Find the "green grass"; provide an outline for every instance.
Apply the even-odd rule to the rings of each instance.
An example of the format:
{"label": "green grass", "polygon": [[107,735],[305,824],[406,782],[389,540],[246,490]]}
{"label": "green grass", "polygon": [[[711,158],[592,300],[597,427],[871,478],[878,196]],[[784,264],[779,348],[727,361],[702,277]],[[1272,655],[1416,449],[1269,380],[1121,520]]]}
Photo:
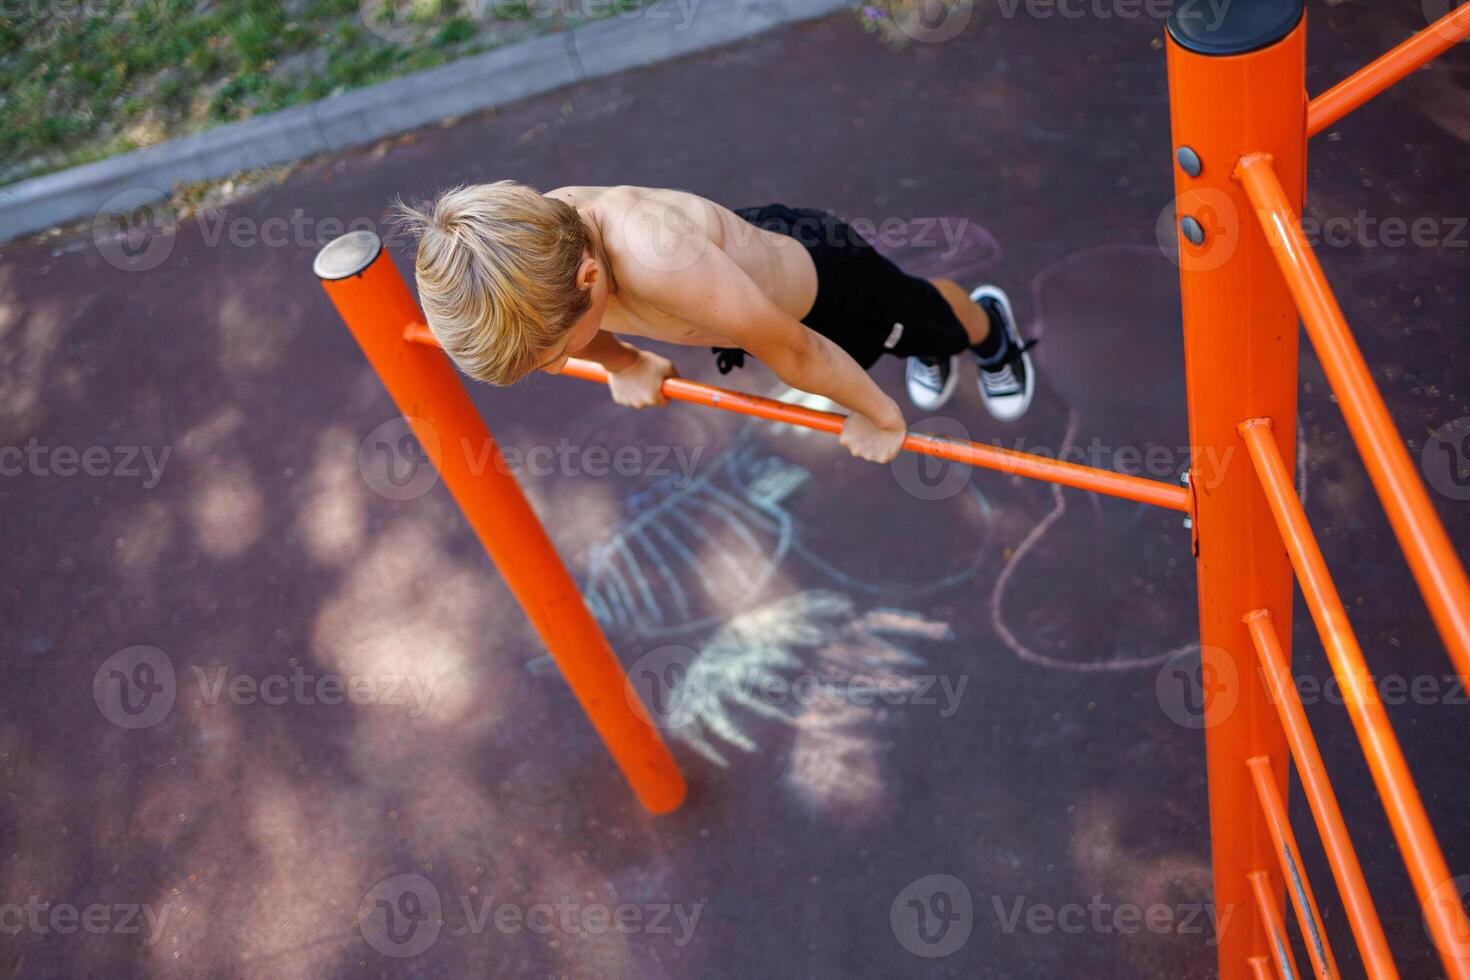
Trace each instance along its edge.
{"label": "green grass", "polygon": [[[526,35],[574,26],[579,21],[568,16],[544,17],[546,4],[505,0],[341,0],[37,0],[28,3],[0,4],[0,184],[102,158],[211,126],[282,108],[443,63]],[[404,40],[395,44],[366,29],[363,12],[387,12]],[[634,10],[642,0],[619,0],[612,10]]]}

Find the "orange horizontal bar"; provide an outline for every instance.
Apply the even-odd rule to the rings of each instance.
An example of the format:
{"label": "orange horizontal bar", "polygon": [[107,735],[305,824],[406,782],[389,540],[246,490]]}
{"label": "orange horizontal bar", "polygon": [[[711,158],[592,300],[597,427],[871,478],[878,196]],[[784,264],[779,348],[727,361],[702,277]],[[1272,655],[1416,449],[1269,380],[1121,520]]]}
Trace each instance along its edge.
{"label": "orange horizontal bar", "polygon": [[1271,890],[1269,877],[1265,871],[1257,870],[1247,875],[1250,882],[1280,976],[1292,980],[1300,976],[1290,948],[1281,911]]}
{"label": "orange horizontal bar", "polygon": [[[978,467],[1051,482],[1189,513],[1190,497],[1183,487],[1030,454],[929,434],[910,432],[902,445],[905,450]],[[834,434],[841,433],[844,416],[678,378],[669,378],[663,383],[662,393],[670,400],[683,401]],[[573,358],[567,361],[560,375],[606,384],[607,370],[594,362]],[[405,331],[406,341],[437,345],[426,326],[412,323]]]}
{"label": "orange horizontal bar", "polygon": [[1249,154],[1239,160],[1235,171],[1250,198],[1297,305],[1307,331],[1409,565],[1459,676],[1470,679],[1470,583],[1349,329],[1267,155]]}
{"label": "orange horizontal bar", "polygon": [[1314,976],[1327,980],[1333,980],[1340,975],[1325,932],[1315,897],[1303,866],[1299,847],[1291,826],[1285,803],[1277,787],[1269,757],[1257,756],[1247,760],[1259,801],[1312,964]]}
{"label": "orange horizontal bar", "polygon": [[1316,98],[1309,102],[1307,115],[1307,134],[1315,135],[1447,50],[1470,33],[1470,5],[1461,5]]}
{"label": "orange horizontal bar", "polygon": [[1239,426],[1266,497],[1343,694],[1343,698],[1429,927],[1447,974],[1453,980],[1470,980],[1470,959],[1451,955],[1470,933],[1470,921],[1457,903],[1441,901],[1449,871],[1340,599],[1270,431],[1270,420],[1248,420]]}
{"label": "orange horizontal bar", "polygon": [[1268,611],[1262,608],[1244,617],[1261,663],[1263,676],[1283,727],[1305,795],[1314,818],[1369,980],[1399,980],[1379,919],[1319,751],[1302,706],[1285,655]]}

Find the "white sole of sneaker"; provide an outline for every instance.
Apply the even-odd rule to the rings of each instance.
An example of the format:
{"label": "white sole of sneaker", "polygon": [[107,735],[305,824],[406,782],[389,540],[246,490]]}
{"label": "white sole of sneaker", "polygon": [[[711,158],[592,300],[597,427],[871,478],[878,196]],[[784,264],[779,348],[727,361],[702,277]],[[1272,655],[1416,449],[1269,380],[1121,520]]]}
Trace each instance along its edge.
{"label": "white sole of sneaker", "polygon": [[[1021,358],[1026,378],[1023,394],[1017,399],[1007,399],[1007,407],[1000,410],[982,395],[982,399],[988,412],[999,421],[1008,422],[1016,421],[1028,410],[1034,396],[1035,384],[1035,372],[1029,353],[1023,352]],[[997,286],[987,284],[974,288],[969,297],[977,303],[983,298],[992,298],[1000,305],[1012,342],[1018,346],[1023,343],[1017,327],[1013,310],[1008,296],[1004,290]],[[1009,407],[1013,400],[1015,408]]]}

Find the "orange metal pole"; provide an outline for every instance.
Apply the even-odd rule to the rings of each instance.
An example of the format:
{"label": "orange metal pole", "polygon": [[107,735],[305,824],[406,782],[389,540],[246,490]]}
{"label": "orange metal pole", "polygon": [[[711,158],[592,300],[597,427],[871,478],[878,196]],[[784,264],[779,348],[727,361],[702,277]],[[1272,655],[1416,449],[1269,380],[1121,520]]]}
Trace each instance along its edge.
{"label": "orange metal pole", "polygon": [[1291,827],[1286,805],[1277,788],[1277,782],[1269,758],[1255,757],[1247,761],[1258,793],[1258,799],[1272,837],[1277,856],[1308,952],[1315,976],[1328,980],[1340,975],[1325,932],[1316,900],[1302,863],[1299,846]]}
{"label": "orange metal pole", "polygon": [[1271,971],[1270,960],[1265,957],[1251,957],[1248,961],[1254,980],[1273,980],[1273,975]]}
{"label": "orange metal pole", "polygon": [[1278,972],[1284,980],[1295,980],[1299,974],[1289,943],[1281,910],[1275,896],[1277,890],[1266,871],[1257,870],[1248,874],[1248,882],[1253,893],[1258,911],[1268,934],[1272,957],[1277,965]]}
{"label": "orange metal pole", "polygon": [[[1285,279],[1373,483],[1455,667],[1462,678],[1470,678],[1470,584],[1387,409],[1299,224],[1299,202],[1288,198],[1268,153],[1252,153],[1239,160],[1236,170],[1270,242]],[[1251,414],[1277,419],[1286,418],[1271,411]],[[1297,186],[1294,178],[1286,181],[1287,186]]]}
{"label": "orange metal pole", "polygon": [[641,802],[654,814],[676,810],[686,794],[685,783],[619,662],[511,472],[447,358],[404,340],[403,325],[420,317],[418,306],[376,234],[358,231],[332,241],[318,254],[315,269],[326,291],[440,474]]}
{"label": "orange metal pole", "polygon": [[1239,426],[1266,495],[1343,694],[1344,701],[1422,907],[1425,919],[1448,976],[1454,980],[1470,980],[1470,958],[1453,955],[1470,935],[1470,923],[1459,903],[1434,900],[1451,876],[1340,599],[1291,482],[1290,471],[1277,448],[1269,419],[1252,419]]}
{"label": "orange metal pole", "polygon": [[1373,980],[1399,980],[1396,968],[1322,759],[1301,704],[1286,659],[1267,611],[1257,609],[1245,618],[1260,660],[1264,677],[1283,726],[1299,776],[1317,826],[1368,976]]}
{"label": "orange metal pole", "polygon": [[[1189,494],[1179,486],[1030,454],[934,435],[910,432],[905,440],[903,449],[956,462],[1096,492],[1188,513],[1190,508]],[[840,433],[844,419],[842,415],[805,408],[754,395],[677,378],[666,379],[661,390],[667,398],[834,434]],[[560,375],[605,384],[608,378],[605,368],[593,362],[571,358],[563,368]],[[411,323],[405,330],[405,338],[421,344],[438,346],[431,332],[422,323]]]}
{"label": "orange metal pole", "polygon": [[1470,4],[1456,7],[1444,16],[1310,102],[1308,107],[1307,128],[1309,135],[1315,135],[1441,54],[1470,34]]}
{"label": "orange metal pole", "polygon": [[[1252,756],[1285,757],[1286,739],[1257,671],[1243,612],[1264,607],[1282,624],[1290,624],[1293,578],[1262,493],[1246,466],[1229,466],[1207,478],[1198,470],[1206,459],[1229,460],[1240,453],[1237,420],[1260,413],[1292,421],[1296,413],[1298,346],[1295,308],[1271,258],[1269,243],[1248,218],[1249,201],[1229,173],[1240,154],[1263,146],[1278,154],[1297,200],[1301,200],[1305,170],[1305,31],[1300,0],[1259,0],[1249,4],[1226,4],[1219,23],[1202,21],[1191,4],[1176,4],[1169,22],[1167,46],[1190,441],[1194,448],[1195,546],[1201,649],[1235,666],[1236,689],[1207,700],[1204,711],[1215,907],[1245,909],[1252,904],[1247,874],[1260,868],[1277,896],[1285,889],[1246,760]],[[1272,954],[1264,921],[1246,914],[1220,940],[1218,958],[1221,980],[1248,978],[1250,957]],[[1277,435],[1283,454],[1294,453],[1295,433],[1285,426]],[[1284,797],[1285,772],[1275,774]]]}

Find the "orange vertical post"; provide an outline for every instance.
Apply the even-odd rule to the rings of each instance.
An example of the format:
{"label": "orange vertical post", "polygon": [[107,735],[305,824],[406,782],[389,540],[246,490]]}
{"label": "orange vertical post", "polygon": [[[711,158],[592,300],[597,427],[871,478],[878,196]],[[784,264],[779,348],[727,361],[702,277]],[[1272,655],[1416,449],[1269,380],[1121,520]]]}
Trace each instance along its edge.
{"label": "orange vertical post", "polygon": [[[1166,33],[1188,401],[1198,598],[1205,690],[1204,714],[1210,806],[1214,899],[1217,909],[1238,911],[1217,945],[1221,980],[1252,977],[1252,959],[1277,956],[1261,916],[1249,914],[1260,890],[1284,897],[1284,884],[1246,759],[1257,756],[1286,758],[1285,735],[1260,679],[1244,614],[1266,608],[1285,639],[1290,637],[1292,569],[1236,428],[1242,419],[1264,414],[1283,422],[1274,432],[1284,459],[1294,458],[1298,343],[1297,311],[1242,187],[1231,178],[1237,160],[1248,151],[1270,152],[1299,204],[1304,188],[1306,105],[1302,0],[1259,0],[1213,8],[1198,4],[1177,4]],[[1284,799],[1287,773],[1284,766],[1274,777]],[[1258,871],[1266,877],[1254,888],[1248,875]]]}
{"label": "orange vertical post", "polygon": [[449,360],[436,349],[404,341],[404,327],[423,318],[405,282],[375,234],[360,230],[333,240],[318,253],[314,268],[326,291],[470,523],[641,802],[654,814],[675,810],[685,797],[685,782],[606,639],[509,468]]}

